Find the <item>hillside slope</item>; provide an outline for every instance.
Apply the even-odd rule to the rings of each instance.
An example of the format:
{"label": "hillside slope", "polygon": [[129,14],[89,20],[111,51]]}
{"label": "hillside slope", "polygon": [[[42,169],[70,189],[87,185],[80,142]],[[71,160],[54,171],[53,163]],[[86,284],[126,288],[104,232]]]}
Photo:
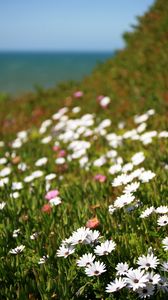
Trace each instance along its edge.
{"label": "hillside slope", "polygon": [[73,82],[61,83],[58,87],[48,90],[39,89],[34,94],[25,95],[14,102],[6,97],[0,103],[0,123],[1,133],[6,134],[9,132],[29,127],[32,123],[37,124],[46,117],[51,115],[58,107],[65,105],[74,105],[74,100],[72,96],[75,90],[80,89],[84,91],[84,97],[81,104],[86,111],[91,109],[97,111],[96,99],[99,94],[107,95],[112,99],[112,103],[110,107],[110,114],[113,118],[124,114],[129,115],[131,109],[132,114],[136,112],[142,112],[151,107],[155,108],[159,114],[164,114],[167,108],[168,98],[168,72],[167,74],[168,58],[167,52],[168,46],[168,2],[163,0],[158,0],[143,17],[139,17],[139,25],[134,28],[133,32],[124,34],[126,45],[125,49],[118,52],[114,58],[98,66],[94,72],[79,84]]}
{"label": "hillside slope", "polygon": [[132,105],[136,109],[143,109],[153,105],[160,110],[160,106],[162,106],[163,110],[168,102],[168,75],[166,71],[168,64],[168,58],[167,54],[168,44],[168,2],[162,0],[158,0],[144,16],[139,18],[139,24],[132,33],[125,33],[124,36],[127,46],[124,50],[119,52],[115,59],[110,60],[104,64],[86,81],[92,88],[96,83],[96,89],[101,93],[109,94],[113,100],[117,100],[117,106],[120,106],[121,110],[125,110],[125,105],[128,106]]}

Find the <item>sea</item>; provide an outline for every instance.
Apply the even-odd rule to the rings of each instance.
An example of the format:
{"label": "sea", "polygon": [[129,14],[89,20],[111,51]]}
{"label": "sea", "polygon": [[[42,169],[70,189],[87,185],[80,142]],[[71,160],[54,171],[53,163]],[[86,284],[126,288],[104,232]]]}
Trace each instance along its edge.
{"label": "sea", "polygon": [[64,81],[71,80],[79,81],[89,74],[95,68],[97,64],[101,64],[106,60],[114,55],[114,51],[109,52],[0,52],[0,94],[3,93],[12,94],[17,96],[24,93],[35,90],[38,87],[42,87],[47,88],[56,86],[60,83]]}

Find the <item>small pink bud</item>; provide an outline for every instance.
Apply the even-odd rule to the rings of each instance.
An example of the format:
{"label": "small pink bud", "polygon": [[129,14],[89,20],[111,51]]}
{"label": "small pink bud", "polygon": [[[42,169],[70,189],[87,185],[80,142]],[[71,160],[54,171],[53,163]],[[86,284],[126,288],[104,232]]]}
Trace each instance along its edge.
{"label": "small pink bud", "polygon": [[100,224],[99,219],[98,221],[97,217],[95,217],[93,218],[88,220],[86,224],[86,227],[92,229],[93,229],[99,226]]}
{"label": "small pink bud", "polygon": [[84,95],[82,91],[77,91],[73,94],[74,98],[80,98]]}
{"label": "small pink bud", "polygon": [[99,182],[105,182],[106,180],[106,176],[104,175],[98,174],[94,176],[94,179]]}
{"label": "small pink bud", "polygon": [[41,210],[46,213],[50,213],[52,209],[50,205],[51,204],[44,204]]}

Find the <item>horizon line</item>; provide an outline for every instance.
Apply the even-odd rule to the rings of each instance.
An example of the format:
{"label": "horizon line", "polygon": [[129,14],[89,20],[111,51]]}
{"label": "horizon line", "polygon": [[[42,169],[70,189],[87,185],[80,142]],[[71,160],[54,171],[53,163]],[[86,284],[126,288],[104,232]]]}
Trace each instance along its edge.
{"label": "horizon line", "polygon": [[38,52],[45,53],[43,52],[54,53],[67,53],[65,52],[71,53],[69,52],[76,53],[80,53],[85,52],[85,53],[89,52],[90,53],[92,52],[97,53],[104,52],[108,52],[108,53],[123,49],[124,47],[116,47],[112,49],[0,49],[0,53],[9,52]]}

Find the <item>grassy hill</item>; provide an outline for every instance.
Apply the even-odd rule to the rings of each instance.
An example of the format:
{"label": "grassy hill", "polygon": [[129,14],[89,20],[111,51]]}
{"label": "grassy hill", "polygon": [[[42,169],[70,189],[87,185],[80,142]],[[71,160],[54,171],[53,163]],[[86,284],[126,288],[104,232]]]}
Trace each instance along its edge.
{"label": "grassy hill", "polygon": [[[112,299],[131,300],[147,298],[159,300],[168,298],[168,236],[167,232],[168,220],[168,190],[167,186],[168,158],[167,104],[168,98],[167,52],[168,46],[168,1],[158,0],[144,16],[139,18],[139,25],[130,33],[125,33],[126,48],[118,52],[114,58],[97,67],[92,74],[79,83],[72,82],[62,83],[58,87],[47,90],[40,88],[35,92],[15,100],[2,94],[0,104],[1,135],[0,146],[0,211],[1,220],[0,231],[0,299],[5,300],[19,299],[24,300],[30,299],[37,300],[59,299],[63,300],[88,299],[108,300]],[[76,91],[83,91],[78,98]],[[107,106],[102,104],[107,100]]]}
{"label": "grassy hill", "polygon": [[146,14],[142,17],[138,17],[138,25],[134,27],[132,32],[123,34],[126,44],[125,49],[118,52],[116,57],[102,64],[89,76],[79,84],[73,82],[61,83],[58,87],[48,90],[38,89],[36,93],[26,95],[16,100],[13,106],[10,98],[7,102],[8,97],[1,97],[0,108],[1,132],[5,133],[18,130],[20,128],[27,128],[27,126],[31,126],[32,122],[36,124],[47,116],[50,116],[57,108],[67,104],[74,105],[74,101],[68,101],[66,97],[71,97],[76,89],[81,89],[85,92],[85,96],[84,100],[81,104],[85,110],[95,109],[96,97],[100,94],[107,95],[112,98],[111,110],[112,116],[119,116],[124,114],[129,115],[131,106],[131,112],[142,112],[151,107],[156,108],[159,113],[164,114],[167,108],[168,98],[168,78],[167,71],[168,59],[167,55],[168,41],[167,37],[168,33],[167,29],[168,25],[168,5],[166,1],[161,0],[156,2]]}

